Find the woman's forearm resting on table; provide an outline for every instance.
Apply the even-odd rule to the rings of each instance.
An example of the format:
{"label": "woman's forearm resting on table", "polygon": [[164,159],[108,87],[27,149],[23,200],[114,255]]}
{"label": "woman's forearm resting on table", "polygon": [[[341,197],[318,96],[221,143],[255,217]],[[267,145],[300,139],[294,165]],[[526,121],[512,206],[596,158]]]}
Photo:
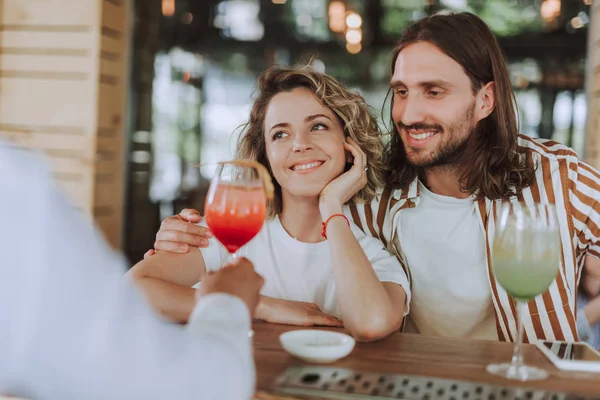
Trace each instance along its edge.
{"label": "woman's forearm resting on table", "polygon": [[150,277],[142,277],[136,280],[137,284],[142,290],[149,303],[156,312],[163,317],[171,321],[179,323],[187,323],[195,305],[195,289],[191,287],[175,284],[162,280]]}
{"label": "woman's forearm resting on table", "polygon": [[[152,276],[146,275],[146,271],[142,269],[132,270],[131,275],[137,285],[142,291],[154,310],[163,317],[174,322],[181,323],[187,323],[194,308],[196,303],[195,294],[195,289],[189,286],[173,283],[167,280],[156,278]],[[260,296],[260,300],[255,312],[255,319],[267,322],[271,322],[274,312],[272,302],[275,299],[265,296]]]}
{"label": "woman's forearm resting on table", "polygon": [[334,272],[338,300],[341,310],[345,327],[358,341],[374,341],[385,337],[400,328],[404,314],[406,294],[403,288],[395,283],[381,283],[364,251],[352,232],[344,218],[338,217],[330,220],[327,226],[327,233]]}
{"label": "woman's forearm resting on table", "polygon": [[202,257],[199,252],[192,252],[184,255],[162,252],[158,253],[141,261],[130,270],[129,274],[153,307],[160,315],[170,320],[181,323],[187,322],[195,304],[195,291],[191,286],[199,281],[200,276],[204,274],[204,266]]}

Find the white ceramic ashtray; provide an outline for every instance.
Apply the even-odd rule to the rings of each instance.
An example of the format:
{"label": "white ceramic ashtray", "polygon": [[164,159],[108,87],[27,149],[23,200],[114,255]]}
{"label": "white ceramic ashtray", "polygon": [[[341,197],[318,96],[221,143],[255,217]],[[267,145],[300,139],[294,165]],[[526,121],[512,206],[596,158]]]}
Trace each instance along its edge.
{"label": "white ceramic ashtray", "polygon": [[308,362],[317,363],[326,363],[335,361],[349,355],[355,346],[355,339],[348,335],[342,333],[320,330],[295,330],[284,333],[280,336],[280,341],[284,349],[291,354]]}

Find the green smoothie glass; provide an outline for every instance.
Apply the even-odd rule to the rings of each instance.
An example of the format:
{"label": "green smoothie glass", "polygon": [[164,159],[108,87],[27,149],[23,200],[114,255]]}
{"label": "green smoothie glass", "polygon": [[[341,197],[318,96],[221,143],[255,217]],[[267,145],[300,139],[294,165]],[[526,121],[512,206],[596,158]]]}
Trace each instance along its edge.
{"label": "green smoothie glass", "polygon": [[506,378],[524,381],[547,379],[547,371],[524,364],[521,349],[524,326],[522,316],[527,310],[527,303],[547,291],[557,275],[559,269],[561,245],[555,207],[550,205],[530,204],[516,202],[504,204],[497,215],[492,254],[492,268],[497,281],[516,301],[518,330],[512,359],[510,363],[488,365],[487,371]]}

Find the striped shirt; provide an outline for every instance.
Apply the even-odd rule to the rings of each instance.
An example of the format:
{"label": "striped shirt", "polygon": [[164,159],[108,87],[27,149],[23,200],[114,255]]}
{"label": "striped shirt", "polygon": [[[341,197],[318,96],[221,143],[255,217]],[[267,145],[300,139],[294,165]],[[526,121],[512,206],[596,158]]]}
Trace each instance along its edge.
{"label": "striped shirt", "polygon": [[[600,258],[600,172],[578,158],[573,150],[556,142],[539,140],[520,135],[519,144],[536,167],[535,182],[518,195],[506,200],[496,200],[482,199],[478,201],[479,217],[485,230],[487,250],[487,267],[498,336],[501,341],[515,341],[517,333],[517,312],[515,302],[496,281],[492,272],[490,258],[495,228],[495,217],[504,201],[522,201],[530,205],[537,203],[556,205],[562,248],[559,273],[547,292],[528,302],[528,313],[522,316],[524,323],[524,341],[533,343],[536,339],[578,341],[576,322],[577,298],[577,288],[586,255]],[[369,203],[347,205],[344,211],[367,234],[378,238],[400,261],[410,280],[410,268],[398,237],[401,210],[418,206],[420,193],[417,179],[405,188],[399,189],[385,188],[380,190],[377,197]]]}

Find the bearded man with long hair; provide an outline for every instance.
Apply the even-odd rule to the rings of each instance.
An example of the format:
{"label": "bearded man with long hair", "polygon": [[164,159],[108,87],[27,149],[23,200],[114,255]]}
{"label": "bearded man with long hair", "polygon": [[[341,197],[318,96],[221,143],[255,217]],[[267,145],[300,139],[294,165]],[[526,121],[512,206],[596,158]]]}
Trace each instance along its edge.
{"label": "bearded man with long hair", "polygon": [[598,263],[600,253],[600,173],[578,157],[573,150],[555,142],[538,140],[518,134],[515,99],[504,57],[495,36],[481,19],[469,13],[430,16],[415,23],[405,31],[393,52],[391,87],[392,95],[391,116],[393,131],[387,147],[387,184],[378,201],[351,207],[350,211],[365,231],[379,238],[401,261],[411,277],[413,298],[406,330],[425,334],[516,341],[518,319],[514,303],[503,288],[496,283],[490,263],[494,219],[503,203],[518,201],[556,205],[562,248],[560,271],[549,290],[528,304],[528,313],[524,314],[525,340],[531,342],[537,339],[578,340],[576,313],[577,288],[584,263]]}

